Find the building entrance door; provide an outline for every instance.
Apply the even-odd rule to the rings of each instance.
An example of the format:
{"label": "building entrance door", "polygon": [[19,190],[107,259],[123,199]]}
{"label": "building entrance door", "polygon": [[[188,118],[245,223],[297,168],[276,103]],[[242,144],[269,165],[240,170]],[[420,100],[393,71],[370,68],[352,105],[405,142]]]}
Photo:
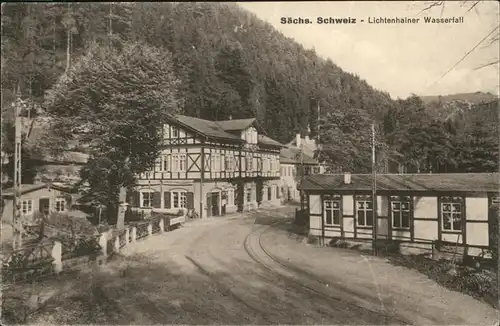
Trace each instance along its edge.
{"label": "building entrance door", "polygon": [[39,201],[39,210],[42,214],[47,215],[49,214],[50,210],[50,199],[48,198],[40,198]]}
{"label": "building entrance door", "polygon": [[211,193],[211,204],[212,216],[218,216],[220,215],[219,206],[219,201],[220,197],[218,192],[215,192]]}

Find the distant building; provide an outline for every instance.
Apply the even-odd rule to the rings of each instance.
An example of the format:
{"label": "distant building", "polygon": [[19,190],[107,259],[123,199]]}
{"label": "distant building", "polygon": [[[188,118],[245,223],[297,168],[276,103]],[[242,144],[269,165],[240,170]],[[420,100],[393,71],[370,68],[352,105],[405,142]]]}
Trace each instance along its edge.
{"label": "distant building", "polygon": [[211,121],[183,115],[176,115],[169,118],[169,122],[164,125],[162,131],[162,149],[155,166],[148,172],[139,175],[135,191],[129,195],[129,203],[134,210],[151,211],[164,211],[195,210],[200,217],[224,215],[225,213],[255,209],[260,206],[280,205],[280,164],[279,157],[280,149],[285,146],[264,135],[264,131],[254,118],[219,121]]}
{"label": "distant building", "polygon": [[465,173],[463,174],[385,174],[377,175],[377,203],[376,216],[373,211],[372,178],[371,174],[358,174],[314,175],[306,177],[298,189],[306,193],[307,202],[304,207],[309,218],[310,234],[328,239],[341,238],[364,241],[373,239],[374,214],[377,222],[377,239],[396,241],[411,251],[428,251],[435,246],[445,245],[460,247],[462,251],[471,256],[479,256],[493,244],[493,235],[499,231],[490,227],[496,216],[493,209],[500,204],[498,193],[499,173]]}
{"label": "distant building", "polygon": [[317,149],[316,140],[310,139],[307,134],[303,139],[299,132],[294,139],[288,143],[286,148],[281,149],[280,153],[281,173],[281,189],[283,201],[291,201],[300,202],[300,193],[297,188],[303,176],[314,174],[320,174],[325,172],[325,167],[313,158],[315,150]]}
{"label": "distant building", "polygon": [[[73,193],[71,189],[60,185],[54,185],[42,183],[36,184],[22,184],[20,188],[21,195],[20,198],[21,214],[23,221],[27,222],[33,220],[37,212],[44,214],[55,212],[60,213],[73,213],[78,212],[72,207],[77,199],[77,195]],[[13,188],[9,188],[2,191],[2,220],[11,223],[13,210],[12,203],[14,193]]]}

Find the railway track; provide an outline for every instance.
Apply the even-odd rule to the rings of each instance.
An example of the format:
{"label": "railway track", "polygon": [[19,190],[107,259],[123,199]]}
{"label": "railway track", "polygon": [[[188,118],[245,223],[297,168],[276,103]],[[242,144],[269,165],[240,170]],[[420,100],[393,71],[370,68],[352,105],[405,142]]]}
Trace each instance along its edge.
{"label": "railway track", "polygon": [[356,303],[331,295],[331,291],[324,291],[328,283],[311,274],[283,261],[270,253],[263,244],[262,240],[262,236],[277,225],[287,222],[281,219],[266,225],[258,226],[246,236],[244,243],[244,248],[247,254],[259,265],[269,272],[286,280],[286,284],[297,290],[305,290],[311,294],[332,303],[334,307],[340,303],[344,306],[350,307],[351,312],[357,317],[362,317],[372,325],[375,317],[380,324],[398,324],[407,325],[411,323],[386,312],[374,310],[360,305]]}

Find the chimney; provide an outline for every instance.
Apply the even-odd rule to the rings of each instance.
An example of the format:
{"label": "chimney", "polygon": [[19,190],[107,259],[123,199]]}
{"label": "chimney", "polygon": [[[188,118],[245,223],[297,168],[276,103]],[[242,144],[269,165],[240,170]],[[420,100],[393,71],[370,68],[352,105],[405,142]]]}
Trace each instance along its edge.
{"label": "chimney", "polygon": [[301,146],[301,135],[302,134],[298,133],[296,135],[296,146],[300,148]]}
{"label": "chimney", "polygon": [[344,175],[344,184],[351,184],[351,173],[349,172],[345,172]]}

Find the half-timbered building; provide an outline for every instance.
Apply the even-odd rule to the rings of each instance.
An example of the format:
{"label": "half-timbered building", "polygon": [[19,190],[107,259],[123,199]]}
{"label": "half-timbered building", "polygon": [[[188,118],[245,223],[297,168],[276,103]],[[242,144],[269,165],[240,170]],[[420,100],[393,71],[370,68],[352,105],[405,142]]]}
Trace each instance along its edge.
{"label": "half-timbered building", "polygon": [[130,206],[136,209],[161,211],[184,210],[195,210],[200,217],[218,216],[226,213],[254,209],[261,205],[280,205],[280,170],[279,153],[283,145],[264,135],[264,131],[257,123],[256,119],[240,119],[221,121],[211,121],[183,115],[171,116],[161,132],[162,149],[154,168],[138,177],[136,190],[129,199]]}
{"label": "half-timbered building", "polygon": [[309,175],[298,188],[307,194],[305,211],[309,218],[309,234],[327,239],[340,238],[362,240],[383,239],[398,242],[405,250],[414,251],[428,250],[437,246],[448,246],[460,248],[470,256],[480,256],[494,244],[493,236],[498,230],[494,225],[500,203],[498,183],[499,177],[498,173],[465,173],[461,174],[382,174],[376,176],[376,202],[374,203],[372,192],[372,175],[362,175],[339,174],[333,175]]}

